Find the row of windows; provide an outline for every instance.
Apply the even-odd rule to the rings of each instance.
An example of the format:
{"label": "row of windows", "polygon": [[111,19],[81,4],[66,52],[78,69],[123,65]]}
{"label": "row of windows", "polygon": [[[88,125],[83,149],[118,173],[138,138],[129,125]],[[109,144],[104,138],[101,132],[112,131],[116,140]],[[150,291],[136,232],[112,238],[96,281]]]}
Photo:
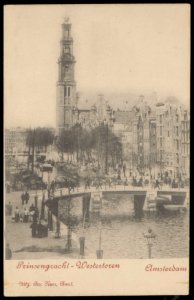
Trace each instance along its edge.
{"label": "row of windows", "polygon": [[[162,124],[163,119],[163,115],[161,113],[159,116],[160,124]],[[179,122],[179,115],[176,115],[175,120],[177,122]]]}

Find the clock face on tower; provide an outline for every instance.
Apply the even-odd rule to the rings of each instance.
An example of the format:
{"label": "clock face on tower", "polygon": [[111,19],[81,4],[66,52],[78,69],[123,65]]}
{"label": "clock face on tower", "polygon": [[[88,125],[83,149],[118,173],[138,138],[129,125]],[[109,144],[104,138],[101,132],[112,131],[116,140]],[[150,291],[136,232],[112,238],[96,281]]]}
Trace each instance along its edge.
{"label": "clock face on tower", "polygon": [[70,53],[70,47],[66,46],[64,48],[64,54]]}

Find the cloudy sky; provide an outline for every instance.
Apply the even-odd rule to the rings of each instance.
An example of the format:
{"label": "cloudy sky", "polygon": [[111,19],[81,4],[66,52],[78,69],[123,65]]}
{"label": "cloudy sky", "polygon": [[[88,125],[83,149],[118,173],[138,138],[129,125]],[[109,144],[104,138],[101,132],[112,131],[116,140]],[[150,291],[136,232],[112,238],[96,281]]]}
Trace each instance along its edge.
{"label": "cloudy sky", "polygon": [[190,58],[189,5],[175,5],[165,4],[145,5],[117,5],[18,5],[5,7],[4,30],[4,114],[5,126],[55,126],[56,96],[56,86],[58,71],[57,61],[60,52],[59,41],[61,37],[61,25],[65,16],[69,16],[72,24],[72,33],[74,40],[74,54],[76,58],[76,67],[75,78],[77,82],[77,90],[85,93],[90,92],[98,94],[127,92],[140,94],[156,92],[158,96],[167,95],[179,97],[181,102],[189,103],[189,70]]}

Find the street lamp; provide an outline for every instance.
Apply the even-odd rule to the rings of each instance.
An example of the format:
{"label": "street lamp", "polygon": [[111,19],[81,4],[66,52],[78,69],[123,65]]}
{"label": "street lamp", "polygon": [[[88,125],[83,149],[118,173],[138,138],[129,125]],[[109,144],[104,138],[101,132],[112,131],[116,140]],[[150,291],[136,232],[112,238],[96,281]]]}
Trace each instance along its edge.
{"label": "street lamp", "polygon": [[152,247],[156,237],[156,235],[152,230],[150,227],[148,230],[148,232],[143,234],[145,239],[147,240],[148,250],[148,255],[149,259],[151,259],[151,255]]}
{"label": "street lamp", "polygon": [[[56,223],[56,227],[55,238],[60,238],[61,237],[60,226],[59,211],[59,199],[57,199],[57,210]],[[61,193],[61,200],[62,198],[62,190],[60,191]]]}
{"label": "street lamp", "polygon": [[105,161],[105,172],[108,176],[108,150],[109,152],[108,145],[108,134],[109,128],[108,121],[106,120],[104,120],[104,124],[106,127],[106,146]]}
{"label": "street lamp", "polygon": [[50,198],[50,171],[48,171],[47,174],[48,174],[47,181],[47,186],[48,198]]}
{"label": "street lamp", "polygon": [[67,218],[68,216],[67,232],[67,240],[66,249],[65,249],[67,253],[71,252],[72,248],[72,237],[70,219],[70,209],[71,199],[70,190],[70,186],[68,186],[68,195],[69,193],[68,202],[68,214]]}
{"label": "street lamp", "polygon": [[106,127],[106,149],[105,164],[105,173],[108,174],[108,160],[109,144],[109,123],[111,115],[111,108],[108,104],[106,110],[107,116],[108,118],[104,120],[104,124]]}
{"label": "street lamp", "polygon": [[102,237],[102,223],[100,219],[99,226],[99,248],[100,249],[96,250],[97,259],[102,259],[103,257],[103,250],[101,249]]}

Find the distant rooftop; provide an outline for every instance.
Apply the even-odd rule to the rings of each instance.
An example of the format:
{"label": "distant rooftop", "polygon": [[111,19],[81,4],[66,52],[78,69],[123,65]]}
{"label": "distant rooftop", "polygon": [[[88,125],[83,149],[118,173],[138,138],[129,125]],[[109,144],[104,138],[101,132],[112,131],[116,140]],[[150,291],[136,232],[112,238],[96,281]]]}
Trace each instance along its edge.
{"label": "distant rooftop", "polygon": [[114,115],[115,121],[116,123],[127,124],[134,118],[134,113],[131,111],[122,111],[116,110],[118,111],[115,111]]}

